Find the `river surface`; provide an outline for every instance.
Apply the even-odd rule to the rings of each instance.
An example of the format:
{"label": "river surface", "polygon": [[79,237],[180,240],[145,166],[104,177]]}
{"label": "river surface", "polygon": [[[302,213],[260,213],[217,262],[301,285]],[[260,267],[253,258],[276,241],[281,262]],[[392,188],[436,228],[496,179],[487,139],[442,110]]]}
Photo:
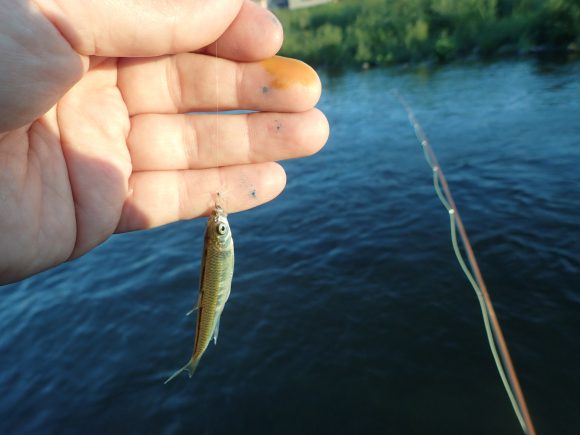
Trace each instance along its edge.
{"label": "river surface", "polygon": [[195,319],[185,316],[196,297],[204,220],[182,222],[149,231],[116,236],[79,260],[0,289],[0,434],[113,434],[520,434],[519,426],[500,381],[487,344],[477,300],[454,257],[449,238],[448,215],[435,196],[428,167],[401,106],[388,93],[395,87],[406,97],[426,131],[444,169],[480,263],[539,434],[580,434],[580,95],[580,63],[550,64],[523,61],[488,64],[463,64],[432,70],[375,70],[323,77],[325,92],[319,107],[327,113],[332,129],[329,144],[315,157],[283,163],[288,173],[287,190],[273,203],[229,217],[236,241],[237,262],[231,297],[222,318],[218,344],[208,349],[193,380],[183,376],[164,386],[164,379],[187,361],[193,344]]}

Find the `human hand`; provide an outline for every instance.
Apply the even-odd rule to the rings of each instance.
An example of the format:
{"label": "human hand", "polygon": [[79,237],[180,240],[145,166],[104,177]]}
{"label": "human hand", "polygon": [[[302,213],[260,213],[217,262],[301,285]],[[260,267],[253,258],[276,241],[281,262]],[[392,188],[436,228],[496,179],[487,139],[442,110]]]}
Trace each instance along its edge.
{"label": "human hand", "polygon": [[[314,108],[320,94],[320,82],[314,71],[304,64],[280,58],[259,62],[276,54],[282,43],[282,28],[273,15],[247,0],[169,0],[164,2],[51,0],[24,1],[0,0],[3,12],[0,18],[0,279],[0,283],[18,280],[86,253],[116,232],[144,229],[207,214],[217,192],[223,192],[228,213],[251,208],[275,198],[285,185],[284,170],[273,161],[311,154],[323,146],[329,133],[326,118]],[[248,109],[258,113],[234,115],[188,115],[184,113],[215,111],[218,104],[220,110]]]}

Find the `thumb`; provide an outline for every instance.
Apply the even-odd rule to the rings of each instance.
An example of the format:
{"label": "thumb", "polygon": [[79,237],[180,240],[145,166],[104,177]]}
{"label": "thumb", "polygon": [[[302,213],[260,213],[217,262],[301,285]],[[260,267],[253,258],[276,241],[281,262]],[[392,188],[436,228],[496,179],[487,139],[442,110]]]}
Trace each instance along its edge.
{"label": "thumb", "polygon": [[215,41],[227,28],[239,13],[244,0],[167,0],[163,1],[117,0],[102,1],[98,0],[35,0],[42,12],[53,24],[65,38],[76,52],[82,55],[91,55],[115,57],[151,56],[197,50]]}

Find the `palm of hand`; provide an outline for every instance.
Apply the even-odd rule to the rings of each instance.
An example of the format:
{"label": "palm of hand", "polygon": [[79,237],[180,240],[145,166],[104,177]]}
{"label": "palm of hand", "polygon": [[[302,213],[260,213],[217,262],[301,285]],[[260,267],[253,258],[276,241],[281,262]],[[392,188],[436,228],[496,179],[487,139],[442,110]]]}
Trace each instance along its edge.
{"label": "palm of hand", "polygon": [[[142,2],[131,3],[136,13],[121,14],[118,2],[77,2],[72,0],[58,3],[64,12],[55,10],[57,3],[41,0],[43,11],[57,22],[61,17],[60,34],[44,16],[20,3],[1,19],[0,51],[11,61],[0,63],[0,209],[0,283],[14,281],[82,255],[105,240],[113,233],[147,228],[208,214],[217,192],[226,192],[228,213],[255,207],[276,197],[286,184],[284,170],[274,161],[313,154],[325,143],[329,126],[322,113],[313,108],[320,95],[320,82],[315,72],[301,62],[278,58],[273,62],[283,74],[281,82],[272,70],[272,63],[260,64],[280,48],[282,31],[278,21],[268,12],[248,0],[216,0],[210,9],[202,2],[165,2],[164,9]],[[222,110],[250,109],[258,112],[247,115],[185,115],[193,111],[212,112],[218,100]],[[191,34],[190,29],[202,27],[209,31]],[[93,32],[74,33],[75,25]],[[108,16],[118,20],[115,25],[102,20]],[[269,83],[284,83],[279,89],[270,89]],[[221,58],[214,56],[220,40]],[[86,21],[93,16],[101,17],[101,21]],[[62,31],[68,32],[68,41],[62,38]],[[147,26],[139,20],[148,16]]]}
{"label": "palm of hand", "polygon": [[0,243],[0,252],[12,253],[0,263],[0,275],[10,279],[17,279],[83,254],[109,237],[117,229],[128,193],[129,180],[132,170],[130,157],[126,142],[130,124],[128,111],[117,85],[116,59],[105,59],[94,63],[80,81],[47,113],[31,124],[7,133],[0,137],[1,158],[0,163],[0,196],[4,205],[0,212],[0,224],[6,235]]}

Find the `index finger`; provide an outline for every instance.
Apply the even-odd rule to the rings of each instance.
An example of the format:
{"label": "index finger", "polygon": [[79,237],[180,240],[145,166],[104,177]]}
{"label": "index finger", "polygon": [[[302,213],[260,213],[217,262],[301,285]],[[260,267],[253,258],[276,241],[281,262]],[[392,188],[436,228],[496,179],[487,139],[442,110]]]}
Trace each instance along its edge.
{"label": "index finger", "polygon": [[283,31],[281,23],[272,12],[251,1],[245,1],[238,15],[233,22],[219,39],[198,52],[201,53],[244,62],[260,60],[272,57],[281,49],[283,38]]}
{"label": "index finger", "polygon": [[136,0],[83,1],[75,0],[36,0],[37,6],[65,38],[76,52],[82,55],[94,55],[112,57],[152,56],[197,50],[215,41],[232,23],[240,11],[244,0],[167,0],[159,2]]}

